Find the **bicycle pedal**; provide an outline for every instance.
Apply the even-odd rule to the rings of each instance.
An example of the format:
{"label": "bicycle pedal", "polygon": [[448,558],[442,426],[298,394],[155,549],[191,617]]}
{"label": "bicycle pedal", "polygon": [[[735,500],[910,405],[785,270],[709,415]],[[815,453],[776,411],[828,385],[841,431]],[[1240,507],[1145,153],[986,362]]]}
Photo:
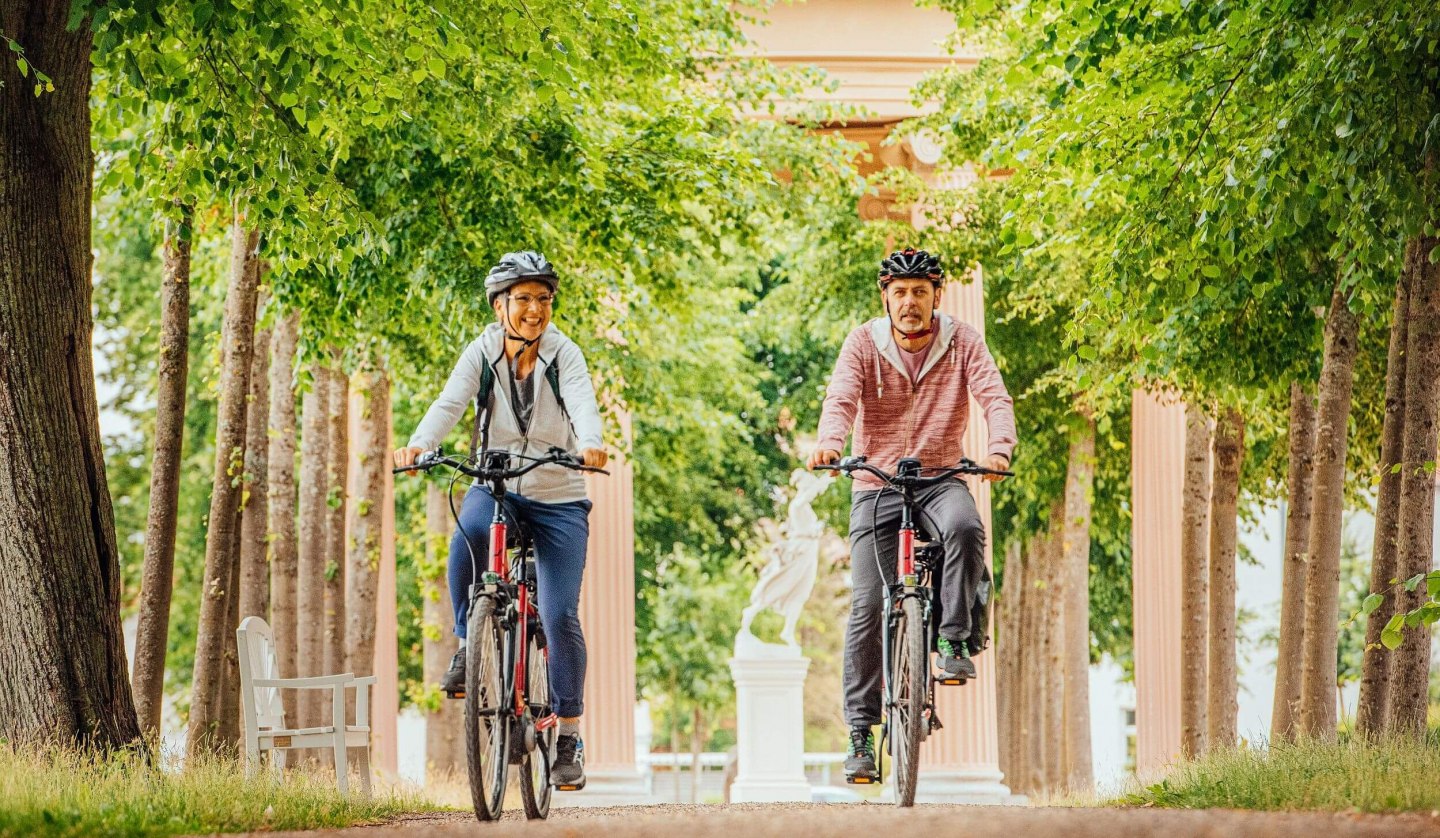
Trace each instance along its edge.
{"label": "bicycle pedal", "polygon": [[460,691],[450,692],[448,691],[444,693],[448,699],[463,699],[466,697],[466,693],[464,691]]}
{"label": "bicycle pedal", "polygon": [[847,784],[873,784],[877,782],[876,779],[868,777],[846,777]]}
{"label": "bicycle pedal", "polygon": [[553,786],[555,790],[565,792],[570,792],[583,790],[585,784],[581,783],[582,784],[561,784]]}
{"label": "bicycle pedal", "polygon": [[936,680],[940,685],[951,686],[958,686],[968,684],[968,679],[958,678],[940,678]]}

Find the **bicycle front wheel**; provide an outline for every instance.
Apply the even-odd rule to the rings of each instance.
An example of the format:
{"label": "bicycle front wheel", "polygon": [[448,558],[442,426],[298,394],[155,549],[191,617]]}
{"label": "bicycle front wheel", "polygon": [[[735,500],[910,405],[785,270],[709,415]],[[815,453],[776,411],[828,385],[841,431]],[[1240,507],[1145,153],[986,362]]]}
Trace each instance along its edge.
{"label": "bicycle front wheel", "polygon": [[538,630],[531,634],[527,654],[528,683],[527,700],[530,707],[535,738],[535,748],[527,750],[520,767],[521,800],[528,819],[542,819],[548,816],[552,793],[550,778],[552,751],[558,731],[558,723],[551,712],[548,673],[548,663],[543,634]]}
{"label": "bicycle front wheel", "polygon": [[922,728],[925,723],[925,705],[927,701],[929,672],[927,632],[919,599],[907,597],[901,600],[900,611],[890,641],[890,686],[892,699],[890,710],[890,738],[893,758],[892,781],[895,785],[896,801],[899,806],[908,807],[914,804]]}
{"label": "bicycle front wheel", "polygon": [[492,821],[501,818],[509,761],[509,737],[511,715],[506,697],[503,645],[505,633],[501,620],[495,613],[495,602],[490,596],[481,596],[473,602],[467,622],[465,719],[468,772],[476,818],[481,821]]}

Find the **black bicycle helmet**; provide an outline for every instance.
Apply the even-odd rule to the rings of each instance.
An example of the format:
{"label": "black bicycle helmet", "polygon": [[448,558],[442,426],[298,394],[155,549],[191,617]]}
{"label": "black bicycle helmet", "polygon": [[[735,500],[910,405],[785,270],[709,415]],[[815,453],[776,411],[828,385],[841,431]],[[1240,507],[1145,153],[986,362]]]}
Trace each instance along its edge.
{"label": "black bicycle helmet", "polygon": [[938,256],[930,254],[925,251],[912,248],[894,251],[882,261],[878,277],[878,281],[882,289],[893,279],[904,278],[919,278],[931,280],[937,287],[943,283],[944,271]]}
{"label": "black bicycle helmet", "polygon": [[489,270],[485,283],[488,300],[492,304],[499,295],[518,283],[524,281],[539,281],[548,285],[553,293],[558,285],[558,278],[552,266],[541,253],[527,250],[505,254],[496,265]]}

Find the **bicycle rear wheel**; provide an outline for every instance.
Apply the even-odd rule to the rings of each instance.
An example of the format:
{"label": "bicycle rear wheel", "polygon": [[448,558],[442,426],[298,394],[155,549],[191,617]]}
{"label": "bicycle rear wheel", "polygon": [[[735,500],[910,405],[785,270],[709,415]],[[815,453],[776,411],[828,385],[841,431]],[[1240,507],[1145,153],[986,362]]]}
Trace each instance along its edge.
{"label": "bicycle rear wheel", "polygon": [[901,600],[899,616],[890,640],[890,673],[891,705],[889,709],[890,737],[893,760],[892,780],[895,784],[897,804],[902,807],[913,806],[915,798],[919,756],[929,675],[927,632],[919,599],[907,597]]}
{"label": "bicycle rear wheel", "polygon": [[544,729],[534,728],[535,748],[526,752],[519,770],[522,802],[528,819],[542,819],[548,816],[552,794],[550,772],[553,746],[558,730],[558,722],[552,717],[548,677],[548,660],[542,634],[538,631],[530,635],[527,657],[528,680],[527,701],[531,709],[532,724],[548,722]]}
{"label": "bicycle rear wheel", "polygon": [[476,817],[481,821],[495,821],[501,817],[509,763],[508,753],[511,716],[505,690],[505,656],[503,652],[505,632],[500,619],[495,613],[495,602],[490,596],[481,596],[473,602],[467,622],[465,720],[468,773]]}

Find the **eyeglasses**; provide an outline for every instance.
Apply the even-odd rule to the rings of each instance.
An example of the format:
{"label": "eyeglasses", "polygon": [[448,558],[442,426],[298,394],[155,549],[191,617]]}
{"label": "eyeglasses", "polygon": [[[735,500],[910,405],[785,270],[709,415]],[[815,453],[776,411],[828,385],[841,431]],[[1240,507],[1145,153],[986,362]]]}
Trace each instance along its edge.
{"label": "eyeglasses", "polygon": [[547,295],[533,296],[526,294],[521,294],[517,295],[510,295],[509,298],[515,304],[523,308],[527,308],[534,304],[538,304],[540,308],[545,309],[551,308],[555,299],[554,295]]}

